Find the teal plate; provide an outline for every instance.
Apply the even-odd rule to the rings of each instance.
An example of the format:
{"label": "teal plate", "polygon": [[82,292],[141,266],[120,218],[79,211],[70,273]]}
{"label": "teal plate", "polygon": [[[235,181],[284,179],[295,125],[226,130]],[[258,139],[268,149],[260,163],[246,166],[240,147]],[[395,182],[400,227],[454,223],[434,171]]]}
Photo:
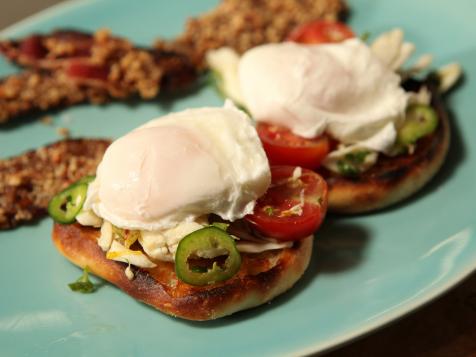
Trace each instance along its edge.
{"label": "teal plate", "polygon": [[[407,0],[401,1],[358,0],[350,2],[352,10],[351,23],[358,33],[368,31],[375,34],[396,26],[404,28],[409,39],[415,42],[419,53],[433,53],[438,65],[457,60],[463,65],[467,81],[451,96],[450,104],[454,114],[452,144],[448,160],[436,179],[418,195],[403,204],[376,214],[349,218],[330,217],[318,235],[313,259],[305,275],[291,291],[263,306],[212,322],[193,323],[166,316],[136,301],[109,284],[105,284],[93,295],[72,293],[66,285],[80,275],[80,271],[56,252],[50,240],[51,221],[46,219],[34,225],[0,233],[0,282],[0,354],[7,356],[68,356],[229,355],[298,355],[325,350],[368,332],[413,310],[449,289],[473,271],[476,265],[475,213],[476,209],[476,141],[470,135],[476,132],[474,103],[476,64],[476,23],[473,16],[476,6],[472,0]],[[169,37],[179,33],[187,16],[198,14],[215,5],[217,1],[91,0],[66,3],[27,20],[3,32],[2,36],[13,37],[60,27],[76,27],[91,30],[105,26],[141,44],[149,44],[159,35]],[[99,107],[85,105],[54,113],[53,126],[48,126],[34,120],[0,128],[0,151],[4,158],[58,139],[55,127],[68,127],[73,136],[117,137],[147,120],[171,111],[208,105],[220,105],[221,101],[210,88],[204,88],[176,101],[169,98],[134,105],[116,104]],[[0,76],[14,71],[14,67],[1,60]]]}

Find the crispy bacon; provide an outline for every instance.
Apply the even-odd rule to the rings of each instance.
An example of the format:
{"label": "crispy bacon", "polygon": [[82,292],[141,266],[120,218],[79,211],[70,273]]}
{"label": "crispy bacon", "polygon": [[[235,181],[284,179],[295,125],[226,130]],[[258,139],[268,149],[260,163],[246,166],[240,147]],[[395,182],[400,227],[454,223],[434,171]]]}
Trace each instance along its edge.
{"label": "crispy bacon", "polygon": [[109,140],[82,139],[72,139],[57,142],[33,151],[29,151],[18,156],[7,159],[0,160],[0,230],[12,228],[22,223],[32,221],[45,215],[49,200],[57,193],[75,181],[86,175],[95,174],[96,168],[102,158],[105,151],[110,142]]}
{"label": "crispy bacon", "polygon": [[162,90],[172,90],[187,86],[196,79],[196,71],[186,57],[172,51],[163,51],[155,49],[146,49],[135,47],[127,40],[111,36],[107,30],[99,30],[95,35],[69,30],[55,32],[50,35],[34,35],[19,41],[5,41],[0,44],[0,51],[14,63],[31,68],[28,72],[10,76],[0,81],[0,122],[5,122],[17,116],[38,110],[45,110],[85,102],[102,103],[115,99],[126,99],[138,96],[144,99],[153,99]]}
{"label": "crispy bacon", "polygon": [[22,66],[46,69],[51,69],[56,67],[58,63],[66,59],[77,58],[88,58],[91,54],[91,50],[94,43],[94,36],[91,34],[73,30],[57,30],[48,35],[41,35],[35,34],[20,40],[6,40],[0,43],[0,52],[8,58],[9,60]]}

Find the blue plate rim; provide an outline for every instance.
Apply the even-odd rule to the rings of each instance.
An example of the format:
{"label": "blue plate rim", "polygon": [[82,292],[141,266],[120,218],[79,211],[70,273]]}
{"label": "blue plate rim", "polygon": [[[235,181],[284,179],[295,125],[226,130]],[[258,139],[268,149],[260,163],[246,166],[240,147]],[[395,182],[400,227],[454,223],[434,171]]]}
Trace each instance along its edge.
{"label": "blue plate rim", "polygon": [[458,274],[444,283],[438,284],[417,297],[414,297],[390,312],[382,313],[379,317],[357,329],[341,334],[337,337],[324,342],[309,346],[298,351],[296,351],[296,355],[302,356],[317,353],[323,353],[349,343],[388,325],[412,313],[439,298],[456,286],[461,283],[472,274],[476,271],[476,262],[472,263],[468,263]]}
{"label": "blue plate rim", "polygon": [[[430,303],[437,299],[462,282],[476,271],[476,262],[466,264],[459,272],[445,282],[436,285],[427,290],[416,297],[411,298],[389,311],[381,313],[379,317],[373,317],[371,321],[366,323],[359,328],[354,328],[340,334],[334,338],[315,344],[311,344],[286,355],[293,356],[297,355],[302,356],[317,353],[321,354],[337,348],[345,344],[351,343],[355,340],[386,326]],[[22,31],[24,27],[34,26],[36,24],[58,16],[73,9],[91,5],[100,2],[100,0],[69,0],[48,7],[38,12],[28,16],[0,30],[0,37],[6,37],[15,36],[15,33]]]}

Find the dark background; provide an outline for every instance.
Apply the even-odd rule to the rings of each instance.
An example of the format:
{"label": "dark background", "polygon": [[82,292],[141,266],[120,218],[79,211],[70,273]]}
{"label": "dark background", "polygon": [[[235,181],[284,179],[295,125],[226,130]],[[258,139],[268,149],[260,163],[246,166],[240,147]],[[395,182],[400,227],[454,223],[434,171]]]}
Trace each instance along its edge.
{"label": "dark background", "polygon": [[0,0],[0,29],[3,29],[12,24],[18,21],[43,9],[53,5],[57,3],[62,2],[62,0],[24,0],[20,1],[4,0]]}

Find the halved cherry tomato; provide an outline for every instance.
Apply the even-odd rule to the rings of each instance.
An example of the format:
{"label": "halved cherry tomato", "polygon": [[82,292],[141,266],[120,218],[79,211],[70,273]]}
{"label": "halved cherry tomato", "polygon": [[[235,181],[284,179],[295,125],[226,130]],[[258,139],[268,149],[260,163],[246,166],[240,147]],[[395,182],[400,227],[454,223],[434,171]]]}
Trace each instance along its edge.
{"label": "halved cherry tomato", "polygon": [[288,36],[287,40],[307,44],[332,43],[342,42],[347,39],[355,37],[353,31],[346,25],[340,22],[334,21],[318,20],[296,27]]}
{"label": "halved cherry tomato", "polygon": [[73,60],[68,65],[66,69],[66,73],[71,77],[81,79],[107,80],[109,72],[108,68],[103,66],[91,64]]}
{"label": "halved cherry tomato", "polygon": [[268,237],[283,241],[288,241],[301,239],[313,234],[320,226],[325,216],[327,209],[327,184],[321,176],[311,170],[303,169],[299,177],[293,177],[299,168],[291,166],[271,166],[272,183],[266,194],[257,201],[253,214],[248,215],[244,218],[253,225],[257,231]]}
{"label": "halved cherry tomato", "polygon": [[299,166],[310,169],[315,169],[319,167],[322,161],[327,155],[331,149],[330,144],[330,139],[326,136],[322,136],[312,139],[308,139],[295,135],[287,128],[266,123],[260,122],[257,126],[257,131],[269,160],[272,165],[288,165]]}

